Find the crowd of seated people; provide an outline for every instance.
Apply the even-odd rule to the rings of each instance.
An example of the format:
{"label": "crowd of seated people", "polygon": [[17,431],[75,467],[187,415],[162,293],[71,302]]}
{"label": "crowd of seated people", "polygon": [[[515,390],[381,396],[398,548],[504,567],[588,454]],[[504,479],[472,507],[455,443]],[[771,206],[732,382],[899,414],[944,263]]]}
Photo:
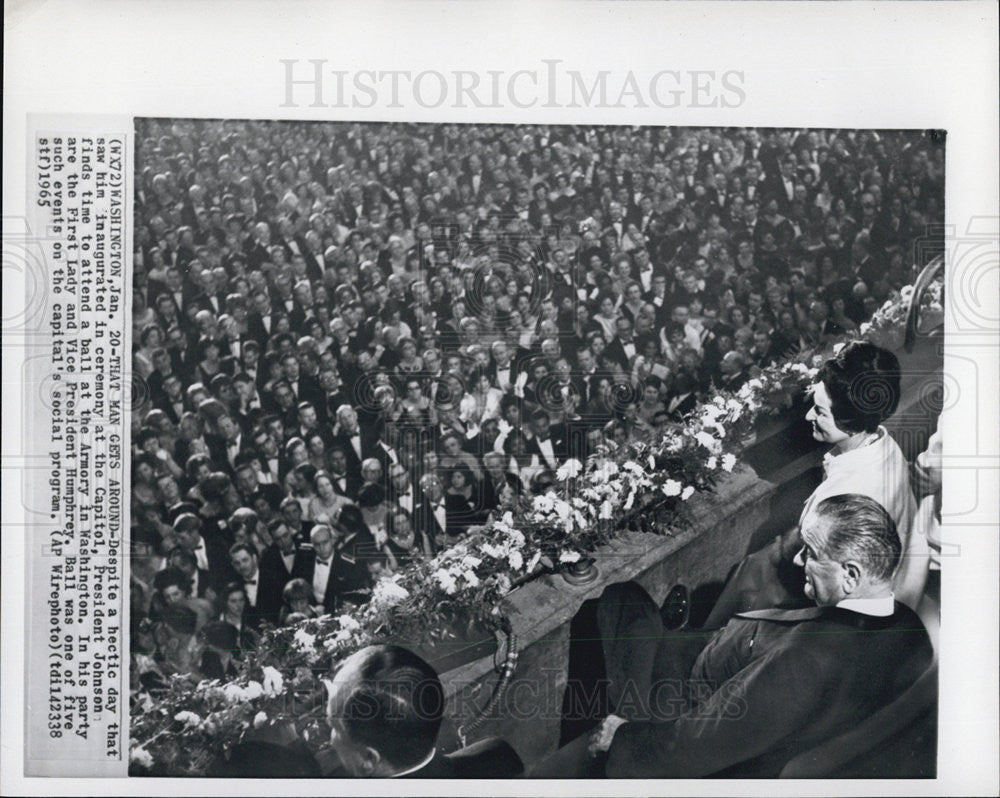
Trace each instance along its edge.
{"label": "crowd of seated people", "polygon": [[736,390],[760,368],[856,329],[935,252],[926,231],[943,213],[943,138],[918,131],[427,125],[139,120],[136,143],[133,372],[145,382],[132,414],[132,608],[134,674],[227,673],[267,628],[364,603],[377,579],[433,554],[547,486],[560,463],[679,423],[711,386]]}

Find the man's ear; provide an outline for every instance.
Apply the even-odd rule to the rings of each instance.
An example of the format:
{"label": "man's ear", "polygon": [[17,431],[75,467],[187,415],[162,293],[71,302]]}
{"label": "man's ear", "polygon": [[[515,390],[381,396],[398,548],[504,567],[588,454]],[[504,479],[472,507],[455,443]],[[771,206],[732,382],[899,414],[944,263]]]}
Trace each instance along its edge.
{"label": "man's ear", "polygon": [[859,563],[853,560],[848,560],[841,564],[843,571],[843,584],[844,592],[849,595],[857,589],[862,579],[863,571]]}
{"label": "man's ear", "polygon": [[380,768],[383,763],[380,753],[374,748],[366,745],[361,753],[360,762],[360,768],[364,777],[369,778],[378,775],[390,775],[380,773]]}

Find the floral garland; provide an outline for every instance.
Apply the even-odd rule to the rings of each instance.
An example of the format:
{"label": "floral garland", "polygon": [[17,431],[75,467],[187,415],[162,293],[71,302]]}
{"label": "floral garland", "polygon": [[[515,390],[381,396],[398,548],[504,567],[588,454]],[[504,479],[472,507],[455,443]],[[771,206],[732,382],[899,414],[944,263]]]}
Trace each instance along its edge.
{"label": "floral garland", "polygon": [[[744,441],[759,416],[790,407],[792,398],[810,384],[827,353],[802,352],[789,362],[762,369],[736,392],[716,391],[679,425],[669,428],[659,439],[632,442],[615,451],[604,451],[582,463],[571,458],[556,471],[557,489],[533,498],[530,505],[474,531],[455,546],[376,584],[369,602],[352,613],[307,620],[266,633],[258,650],[248,653],[236,679],[224,684],[175,675],[165,693],[154,700],[145,694],[133,701],[130,762],[133,774],[200,775],[215,756],[239,741],[247,730],[292,719],[304,741],[318,750],[330,737],[323,718],[323,673],[348,654],[380,639],[412,639],[432,643],[453,638],[453,627],[473,619],[490,629],[502,625],[502,601],[511,589],[545,568],[579,561],[641,519],[641,529],[667,535],[690,521],[686,503],[695,493],[712,489],[720,475],[734,471]],[[910,293],[904,288],[899,297],[886,303],[863,329],[864,336],[898,328],[905,320]]]}

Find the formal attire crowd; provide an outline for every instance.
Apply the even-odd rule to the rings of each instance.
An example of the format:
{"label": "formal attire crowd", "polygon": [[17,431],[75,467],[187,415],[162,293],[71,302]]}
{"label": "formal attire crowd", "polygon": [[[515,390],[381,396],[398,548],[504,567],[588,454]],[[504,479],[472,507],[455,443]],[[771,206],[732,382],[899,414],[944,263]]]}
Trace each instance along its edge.
{"label": "formal attire crowd", "polygon": [[920,131],[656,128],[516,125],[438,125],[139,120],[136,140],[133,372],[144,380],[132,416],[132,583],[133,677],[150,685],[175,672],[224,677],[266,628],[363,604],[379,578],[434,554],[551,483],[559,464],[679,423],[711,386],[736,390],[760,368],[859,328],[939,247],[927,226],[943,216],[943,139]]}

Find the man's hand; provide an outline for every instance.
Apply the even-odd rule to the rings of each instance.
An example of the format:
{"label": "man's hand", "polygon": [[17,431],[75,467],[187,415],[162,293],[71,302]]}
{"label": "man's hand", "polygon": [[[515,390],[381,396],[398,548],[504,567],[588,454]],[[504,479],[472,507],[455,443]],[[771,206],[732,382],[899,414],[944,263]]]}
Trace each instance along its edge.
{"label": "man's hand", "polygon": [[625,719],[612,714],[605,718],[601,723],[597,729],[591,736],[588,751],[591,756],[596,756],[601,753],[606,752],[610,747],[618,727],[627,722]]}

